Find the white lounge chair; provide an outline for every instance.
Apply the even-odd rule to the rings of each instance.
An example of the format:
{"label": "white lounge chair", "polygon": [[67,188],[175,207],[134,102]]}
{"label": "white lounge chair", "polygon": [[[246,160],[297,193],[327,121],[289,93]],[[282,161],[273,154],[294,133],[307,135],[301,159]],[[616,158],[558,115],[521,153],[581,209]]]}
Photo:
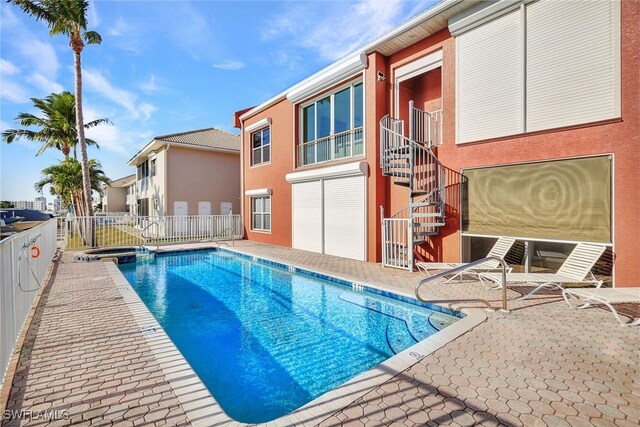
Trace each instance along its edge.
{"label": "white lounge chair", "polygon": [[[465,265],[467,263],[444,263],[418,262],[415,266],[429,276],[433,275],[436,272],[440,272]],[[515,242],[514,238],[500,237],[486,256],[495,256],[503,260]],[[493,270],[497,270],[501,267],[499,261],[495,260],[490,260],[471,268],[458,273],[447,280],[447,282],[458,276],[465,274],[475,275],[477,278],[479,273]],[[511,268],[507,269],[510,273]]]}
{"label": "white lounge chair", "polygon": [[628,288],[610,288],[588,289],[576,289],[568,288],[563,290],[563,296],[566,302],[572,308],[584,308],[596,304],[603,304],[610,309],[612,313],[621,326],[636,326],[640,325],[640,317],[628,323],[624,322],[612,304],[631,303],[640,303],[640,287],[632,287]]}
{"label": "white lounge chair", "polygon": [[[606,250],[606,246],[601,244],[585,243],[579,243],[573,250],[556,273],[508,273],[506,279],[508,284],[524,284],[531,283],[540,285],[530,292],[519,299],[525,299],[537,292],[543,288],[556,288],[563,290],[562,284],[569,283],[577,283],[587,285],[594,285],[597,289],[602,285],[602,281],[596,279],[591,270],[602,254]],[[495,283],[500,287],[501,281],[501,274],[495,273],[481,273],[479,276],[481,280],[487,280]]]}

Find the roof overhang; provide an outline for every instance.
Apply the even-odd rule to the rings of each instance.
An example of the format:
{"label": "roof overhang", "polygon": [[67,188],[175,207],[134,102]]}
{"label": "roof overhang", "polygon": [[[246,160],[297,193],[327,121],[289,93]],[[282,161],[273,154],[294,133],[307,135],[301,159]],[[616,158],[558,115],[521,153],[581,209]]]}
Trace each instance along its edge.
{"label": "roof overhang", "polygon": [[344,80],[365,69],[367,63],[367,59],[366,55],[352,54],[332,64],[324,69],[319,73],[313,75],[290,88],[287,93],[287,98],[290,102],[295,103],[299,102],[311,96]]}
{"label": "roof overhang", "polygon": [[450,18],[480,4],[489,4],[499,2],[507,2],[511,0],[444,0],[410,19],[387,33],[305,79],[261,104],[241,114],[238,120],[242,121],[286,98],[294,104],[353,75],[367,66],[364,56],[377,52],[388,57],[448,27]]}
{"label": "roof overhang", "polygon": [[200,145],[188,144],[172,141],[167,141],[158,139],[154,139],[145,146],[128,161],[127,166],[136,166],[144,160],[152,156],[157,152],[167,146],[174,146],[184,148],[199,150],[211,151],[223,153],[239,155],[241,150],[230,150],[219,148],[202,146]]}
{"label": "roof overhang", "polygon": [[155,139],[153,139],[139,151],[128,161],[127,166],[137,166],[140,161],[149,157],[153,152],[158,151],[166,145],[168,144],[167,142]]}

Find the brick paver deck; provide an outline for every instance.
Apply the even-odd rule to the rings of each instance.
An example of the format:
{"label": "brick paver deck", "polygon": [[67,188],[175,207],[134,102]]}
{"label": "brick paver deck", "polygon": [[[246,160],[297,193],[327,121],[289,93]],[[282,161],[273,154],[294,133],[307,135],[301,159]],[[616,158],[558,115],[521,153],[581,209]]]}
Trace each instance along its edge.
{"label": "brick paver deck", "polygon": [[5,421],[2,425],[46,425],[45,412],[59,420],[51,421],[51,425],[110,425],[114,423],[121,425],[145,424],[150,425],[187,425],[187,420],[173,392],[128,309],[122,302],[122,296],[110,281],[103,263],[73,262],[72,256],[65,254],[63,261],[57,264],[45,288],[25,341],[16,371],[7,407],[7,411],[33,411],[23,413],[22,420]]}
{"label": "brick paver deck", "polygon": [[[320,425],[455,425],[564,426],[597,425],[637,426],[640,422],[640,328],[621,328],[609,312],[601,309],[570,310],[556,291],[522,302],[510,302],[511,313],[489,313],[486,321],[423,359],[391,380],[374,389],[323,421]],[[13,384],[8,410],[67,409],[70,421],[101,424],[127,422],[131,424],[188,423],[186,416],[110,278],[105,275],[105,266],[100,263],[74,263],[66,254],[44,293],[26,341]],[[250,242],[237,242],[233,249],[353,279],[384,288],[411,292],[420,274],[382,268],[378,265]],[[485,297],[498,305],[499,292],[485,290],[479,283],[455,282],[446,284],[428,284],[424,293],[439,297]]]}

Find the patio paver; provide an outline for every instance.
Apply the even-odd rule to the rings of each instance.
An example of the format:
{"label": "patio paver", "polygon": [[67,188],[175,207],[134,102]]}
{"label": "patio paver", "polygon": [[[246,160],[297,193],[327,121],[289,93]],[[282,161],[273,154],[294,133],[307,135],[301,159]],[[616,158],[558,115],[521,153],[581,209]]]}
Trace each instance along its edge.
{"label": "patio paver", "polygon": [[[489,313],[487,320],[322,421],[321,425],[496,425],[557,426],[604,425],[635,426],[640,423],[640,329],[622,328],[603,309],[570,310],[557,292],[549,292],[522,302],[510,302],[511,313]],[[41,300],[20,358],[9,401],[9,410],[68,410],[70,419],[58,423],[80,422],[86,425],[111,424],[188,424],[188,420],[175,395],[102,263],[76,263],[66,253]],[[382,268],[377,265],[274,246],[242,241],[228,248],[410,294],[420,274]],[[484,297],[498,305],[499,292],[486,290],[478,283],[466,282],[436,283],[425,286],[424,293],[447,298]],[[33,420],[29,425],[45,425],[44,420]]]}

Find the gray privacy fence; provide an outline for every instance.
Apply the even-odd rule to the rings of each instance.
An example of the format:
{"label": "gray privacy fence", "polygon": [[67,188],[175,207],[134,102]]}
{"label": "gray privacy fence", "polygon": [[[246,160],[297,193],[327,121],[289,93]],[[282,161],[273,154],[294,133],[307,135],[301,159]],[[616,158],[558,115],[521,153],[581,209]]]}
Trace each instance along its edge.
{"label": "gray privacy fence", "polygon": [[3,381],[15,345],[26,318],[38,293],[50,263],[56,251],[56,243],[57,223],[55,218],[0,241],[0,367]]}

